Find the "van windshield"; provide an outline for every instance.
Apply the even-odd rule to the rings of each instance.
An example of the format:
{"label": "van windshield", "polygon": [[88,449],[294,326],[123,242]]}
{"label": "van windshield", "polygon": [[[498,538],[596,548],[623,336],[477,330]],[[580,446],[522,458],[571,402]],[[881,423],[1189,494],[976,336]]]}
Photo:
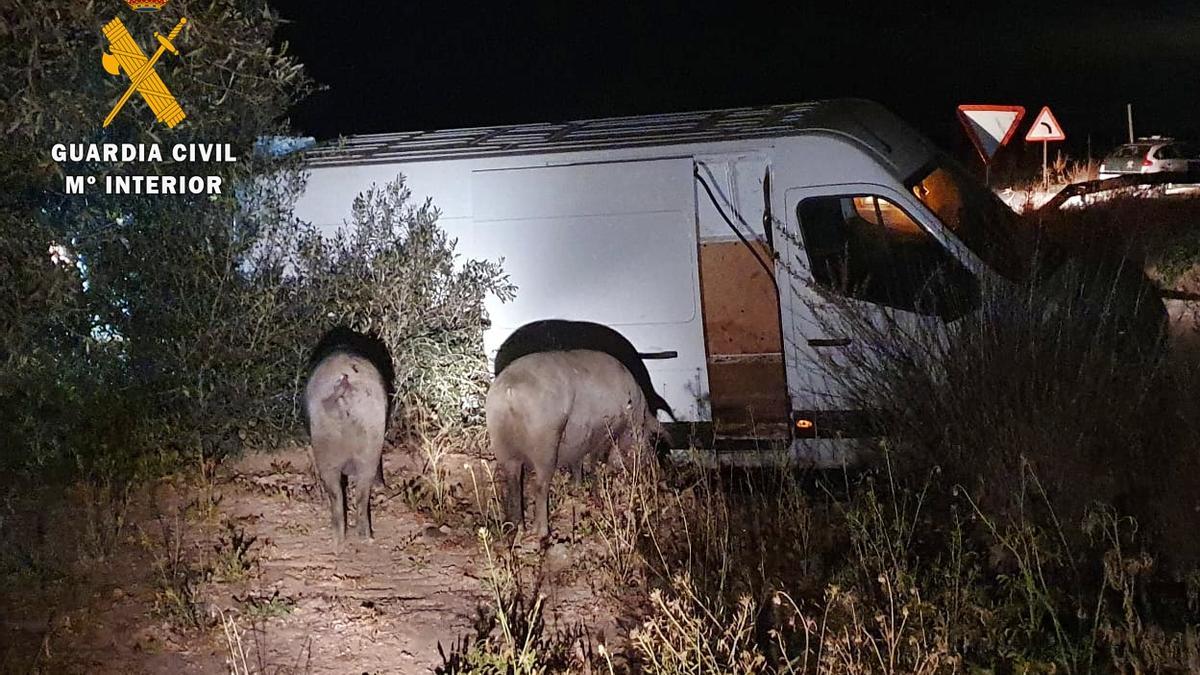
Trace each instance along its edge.
{"label": "van windshield", "polygon": [[939,219],[967,247],[990,267],[1009,280],[1019,281],[1029,276],[1032,251],[1025,237],[1021,237],[1015,213],[992,192],[951,162],[945,161],[919,171],[905,183],[922,203],[935,213]]}

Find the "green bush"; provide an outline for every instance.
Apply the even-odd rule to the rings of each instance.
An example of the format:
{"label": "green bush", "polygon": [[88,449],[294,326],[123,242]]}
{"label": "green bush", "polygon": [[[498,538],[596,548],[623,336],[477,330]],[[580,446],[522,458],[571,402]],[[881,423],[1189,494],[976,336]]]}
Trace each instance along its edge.
{"label": "green bush", "polygon": [[[98,29],[117,6],[74,0],[63,3],[19,3],[0,7],[0,126],[11,136],[0,153],[0,469],[42,478],[81,475],[108,482],[198,459],[208,462],[244,447],[269,447],[297,432],[306,355],[324,330],[339,322],[379,332],[394,351],[404,409],[447,427],[476,424],[486,374],[481,339],[484,295],[512,296],[497,263],[455,260],[454,245],[436,225],[437,211],[429,202],[414,204],[401,179],[358,197],[344,233],[328,241],[292,217],[291,208],[305,181],[296,157],[272,157],[255,151],[258,138],[289,133],[283,120],[290,105],[313,89],[298,63],[271,42],[281,19],[264,0],[219,0],[204,4],[174,3],[155,15],[120,14],[137,40],[186,15],[189,23],[176,43],[182,51],[157,65],[188,115],[177,127],[165,132],[136,99],[106,129],[99,124],[124,85],[98,67],[96,51],[77,48],[103,40]],[[238,161],[227,163],[53,162],[50,147],[65,143],[160,143],[229,143]],[[63,176],[159,173],[220,176],[221,195],[67,195]],[[66,264],[51,259],[51,246],[62,246]]]}
{"label": "green bush", "polygon": [[506,302],[516,293],[497,261],[457,260],[454,242],[437,225],[438,211],[428,199],[415,205],[402,177],[384,186],[374,186],[354,199],[348,226],[329,238],[321,238],[310,232],[293,240],[301,244],[288,259],[295,263],[281,284],[296,294],[288,313],[309,312],[307,320],[315,327],[343,324],[376,332],[390,348],[397,372],[398,414],[444,429],[482,424],[482,406],[489,377],[481,337],[487,320],[483,302],[490,293]]}
{"label": "green bush", "polygon": [[[0,462],[6,470],[26,468],[37,477],[112,474],[194,451],[213,436],[207,408],[212,357],[205,350],[215,339],[210,318],[224,311],[231,271],[254,240],[259,216],[245,212],[234,186],[256,185],[255,177],[280,171],[281,162],[252,153],[256,138],[286,130],[280,122],[289,107],[312,88],[297,62],[271,43],[280,18],[263,0],[174,3],[153,16],[124,12],[120,4],[70,0],[60,3],[6,3],[0,10],[0,126],[8,136],[0,152],[0,334]],[[176,42],[182,55],[165,58],[156,66],[187,113],[187,119],[166,134],[135,97],[108,128],[100,123],[127,82],[99,68],[97,51],[79,45],[101,45],[100,25],[117,13],[139,41],[185,14],[190,23]],[[54,162],[50,150],[55,143],[138,143],[229,143],[240,161],[230,163]],[[66,195],[63,177],[159,173],[221,176],[222,195],[156,196],[107,195],[95,188],[86,195]],[[70,263],[57,265],[49,257],[50,246],[61,246]]]}

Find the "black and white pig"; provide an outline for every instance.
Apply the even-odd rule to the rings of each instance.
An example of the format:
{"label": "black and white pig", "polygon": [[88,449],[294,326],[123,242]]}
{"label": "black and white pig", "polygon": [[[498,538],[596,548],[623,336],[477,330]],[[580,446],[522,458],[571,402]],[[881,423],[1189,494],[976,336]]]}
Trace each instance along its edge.
{"label": "black and white pig", "polygon": [[608,353],[586,350],[539,352],[515,359],[495,378],[484,405],[490,442],[506,484],[505,509],[507,521],[523,526],[523,478],[527,471],[533,480],[535,505],[534,532],[543,539],[549,535],[549,496],[551,480],[558,467],[574,468],[590,458],[605,458],[621,466],[625,461],[643,461],[633,454],[665,432],[646,402],[645,394],[626,367]]}
{"label": "black and white pig", "polygon": [[325,334],[313,351],[308,364],[308,376],[304,394],[304,406],[315,468],[328,493],[335,543],[339,545],[344,541],[346,529],[346,500],[347,478],[353,477],[356,489],[358,534],[368,540],[372,537],[370,494],[375,482],[383,485],[382,454],[385,433],[390,419],[394,392],[394,372],[392,360],[385,344],[377,337],[360,333],[346,327],[336,327]]}

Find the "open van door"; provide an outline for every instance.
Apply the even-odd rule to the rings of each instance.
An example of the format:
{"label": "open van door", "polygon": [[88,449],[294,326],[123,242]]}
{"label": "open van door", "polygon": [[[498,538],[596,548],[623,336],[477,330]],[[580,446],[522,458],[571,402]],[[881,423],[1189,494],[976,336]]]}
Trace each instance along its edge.
{"label": "open van door", "polygon": [[791,189],[785,192],[787,238],[785,255],[790,278],[786,302],[790,335],[788,354],[789,389],[794,403],[792,426],[798,438],[833,439],[858,438],[873,434],[869,411],[858,409],[840,385],[854,378],[837,375],[840,369],[850,368],[846,350],[872,348],[861,340],[887,339],[889,331],[921,330],[926,336],[938,333],[947,324],[977,307],[981,288],[977,277],[934,235],[935,230],[918,220],[924,211],[907,196],[885,186],[870,184],[847,184]]}
{"label": "open van door", "polygon": [[695,166],[700,284],[708,378],[715,447],[719,450],[756,449],[790,443],[789,401],[785,373],[779,295],[775,267],[774,234],[769,211],[769,164],[764,156],[742,155],[697,158]]}

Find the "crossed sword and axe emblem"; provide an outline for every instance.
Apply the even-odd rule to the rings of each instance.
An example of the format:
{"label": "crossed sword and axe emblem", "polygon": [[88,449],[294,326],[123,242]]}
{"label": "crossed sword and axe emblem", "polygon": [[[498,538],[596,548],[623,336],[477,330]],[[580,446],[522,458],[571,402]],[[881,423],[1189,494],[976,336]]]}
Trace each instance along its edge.
{"label": "crossed sword and axe emblem", "polygon": [[166,50],[178,57],[179,53],[173,43],[188,21],[182,17],[166,38],[156,32],[155,37],[160,45],[148,60],[119,18],[115,18],[103,27],[103,31],[110,44],[109,53],[102,53],[102,65],[109,74],[117,75],[124,71],[131,83],[103,122],[104,128],[109,125],[135,91],[140,94],[160,122],[172,128],[187,116],[174,97],[153,68]]}

